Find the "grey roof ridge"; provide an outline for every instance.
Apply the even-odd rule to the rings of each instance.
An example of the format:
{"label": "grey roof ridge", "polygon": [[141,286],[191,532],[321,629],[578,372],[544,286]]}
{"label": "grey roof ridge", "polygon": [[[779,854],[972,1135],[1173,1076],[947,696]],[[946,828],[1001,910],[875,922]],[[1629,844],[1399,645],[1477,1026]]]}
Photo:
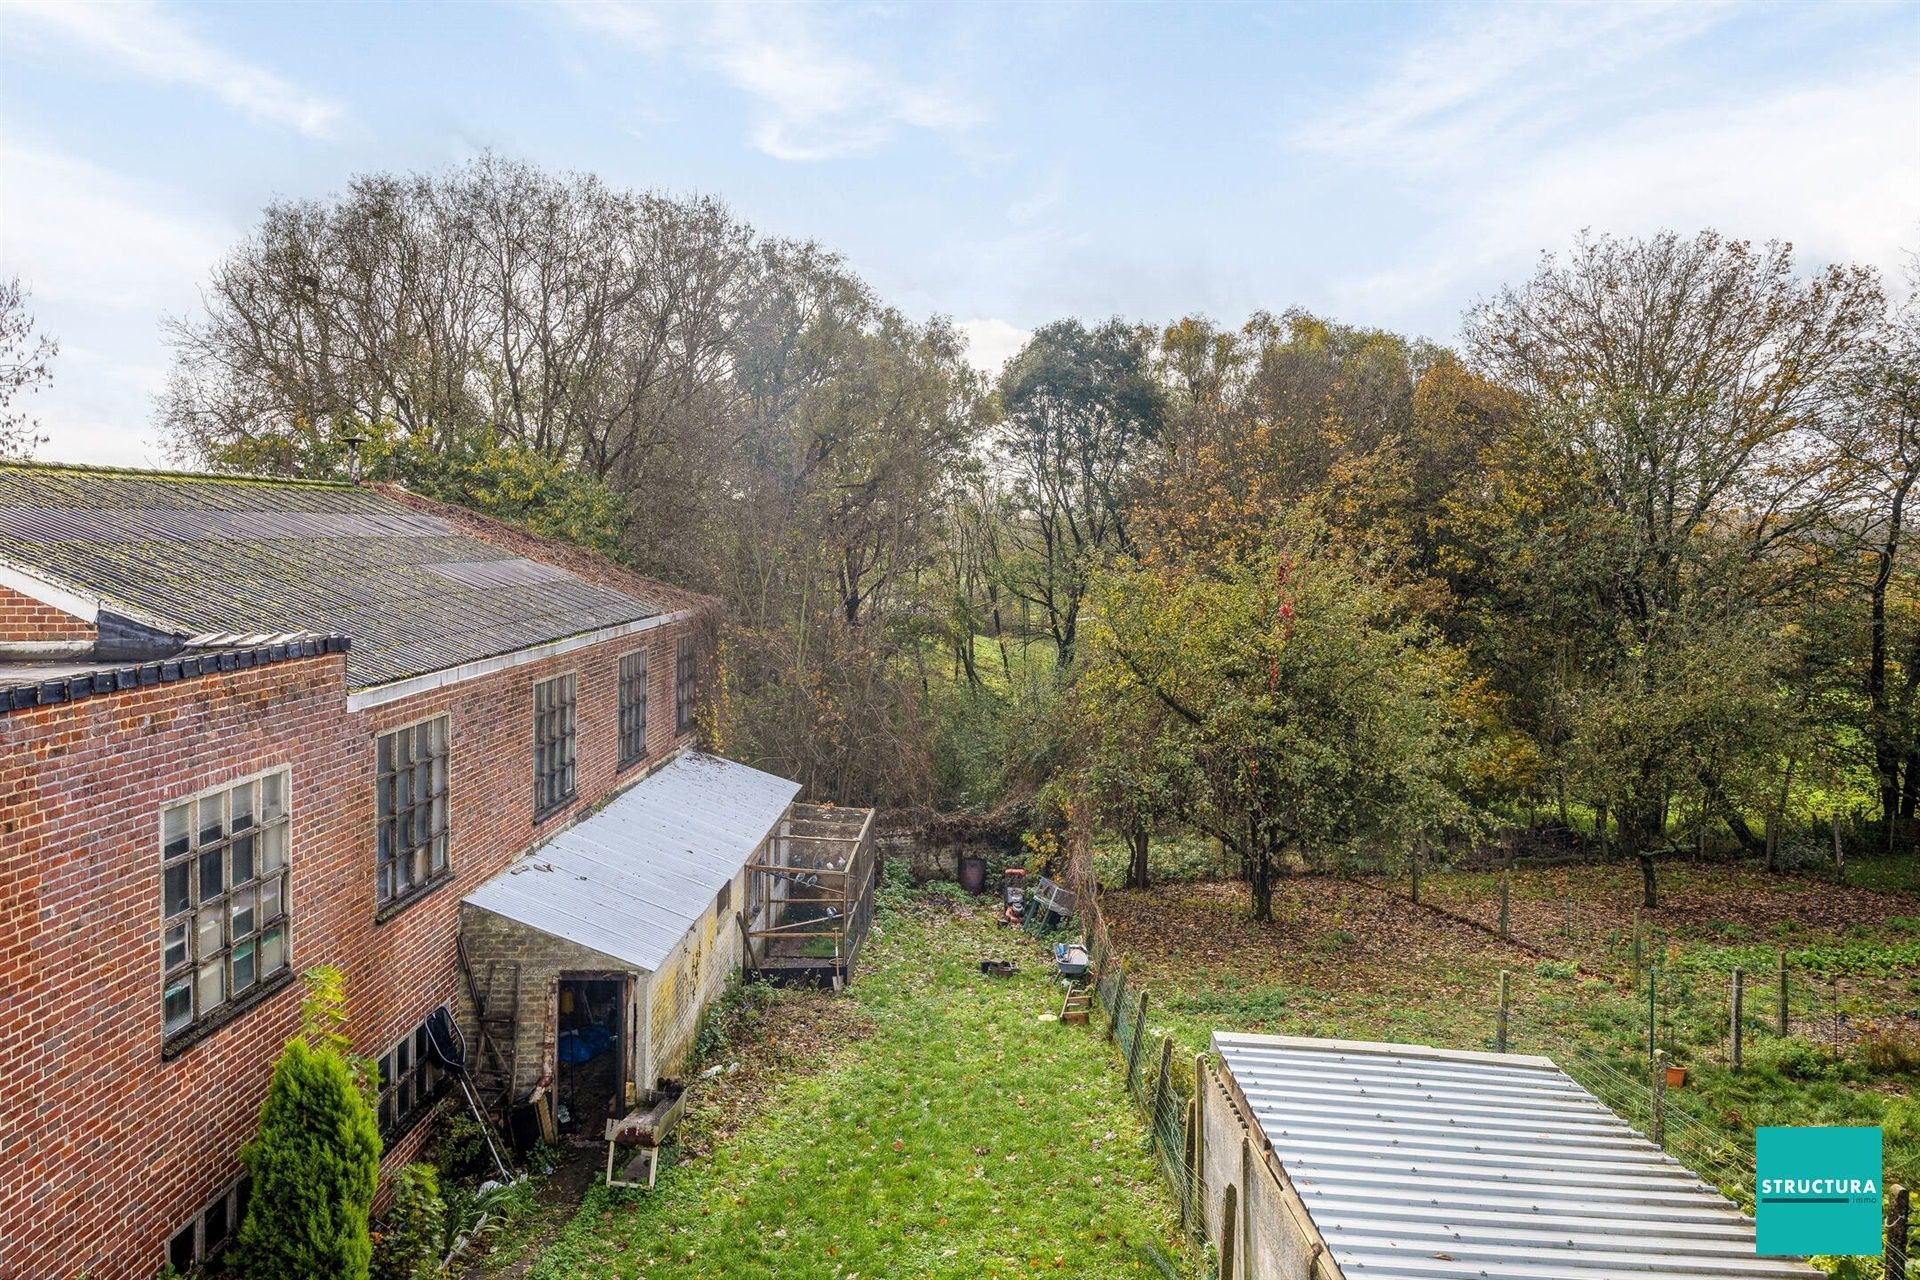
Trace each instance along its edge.
{"label": "grey roof ridge", "polygon": [[15,469],[48,472],[69,472],[98,477],[118,476],[159,481],[214,481],[238,484],[306,487],[338,490],[370,487],[343,480],[251,474],[247,473],[134,467],[122,465],[67,462],[33,459],[0,459],[0,470]]}

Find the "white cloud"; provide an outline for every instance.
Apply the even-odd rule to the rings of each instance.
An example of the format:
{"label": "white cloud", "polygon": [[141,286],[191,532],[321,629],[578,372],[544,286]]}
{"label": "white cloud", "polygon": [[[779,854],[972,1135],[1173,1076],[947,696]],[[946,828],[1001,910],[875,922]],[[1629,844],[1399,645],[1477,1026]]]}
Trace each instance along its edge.
{"label": "white cloud", "polygon": [[1684,234],[1708,227],[1742,238],[1792,240],[1803,262],[1847,261],[1877,266],[1895,283],[1920,234],[1920,81],[1902,71],[1888,71],[1681,112],[1651,114],[1563,148],[1554,148],[1470,185],[1452,201],[1452,208],[1411,248],[1410,263],[1355,281],[1339,292],[1355,314],[1405,316],[1444,300],[1458,305],[1476,279],[1523,277],[1538,251],[1567,248],[1580,229],[1639,236],[1670,228]]}
{"label": "white cloud", "polygon": [[1293,135],[1300,146],[1359,161],[1385,161],[1424,171],[1449,168],[1519,138],[1546,136],[1582,113],[1604,111],[1608,96],[1626,87],[1626,70],[1715,26],[1734,11],[1725,0],[1623,0],[1592,4],[1536,3],[1456,10],[1437,33],[1400,52],[1383,75],[1355,98],[1307,120]]}
{"label": "white cloud", "polygon": [[794,4],[725,4],[699,13],[690,27],[684,22],[693,11],[674,6],[658,7],[635,0],[563,0],[555,9],[569,22],[648,55],[677,50],[697,66],[712,70],[755,103],[752,144],[770,157],[792,161],[816,161],[872,151],[908,128],[944,133],[968,129],[980,121],[979,110],[957,93],[898,74],[855,52],[845,31],[824,24],[810,7]]}
{"label": "white cloud", "polygon": [[999,318],[981,318],[960,322],[957,327],[966,339],[968,361],[989,377],[996,377],[1007,361],[1017,355],[1031,337],[1030,331]]}
{"label": "white cloud", "polygon": [[122,71],[161,83],[186,85],[209,92],[248,116],[291,126],[310,136],[324,138],[334,135],[346,112],[338,102],[307,92],[271,72],[244,61],[204,41],[151,0],[126,0],[112,4],[84,3],[73,0],[0,0],[0,9],[8,18],[16,40],[23,29],[39,38],[68,46]]}
{"label": "white cloud", "polygon": [[229,238],[223,229],[168,210],[169,201],[160,193],[121,178],[84,161],[20,143],[17,130],[9,127],[0,143],[0,169],[7,177],[0,185],[0,262],[8,273],[19,273],[38,297],[119,309],[131,308],[154,312],[192,300],[194,284],[221,255]]}
{"label": "white cloud", "polygon": [[161,315],[186,311],[196,302],[196,286],[231,241],[231,229],[181,210],[157,190],[121,178],[94,165],[28,144],[9,121],[0,138],[0,275],[20,274],[40,329],[61,342],[49,385],[27,407],[50,438],[40,454],[59,460],[146,464],[158,460],[148,429],[154,396],[164,383],[167,356],[157,332]]}

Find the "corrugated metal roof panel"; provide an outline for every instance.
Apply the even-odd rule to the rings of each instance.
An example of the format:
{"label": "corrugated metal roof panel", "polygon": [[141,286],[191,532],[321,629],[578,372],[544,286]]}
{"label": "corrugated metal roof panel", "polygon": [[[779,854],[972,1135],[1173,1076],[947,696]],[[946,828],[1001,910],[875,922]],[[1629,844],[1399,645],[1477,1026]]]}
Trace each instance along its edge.
{"label": "corrugated metal roof panel", "polygon": [[1575,1280],[1603,1277],[1752,1277],[1756,1280],[1802,1280],[1819,1274],[1796,1260],[1757,1257],[1753,1223],[1726,1199],[1638,1133],[1546,1058],[1443,1051],[1419,1046],[1218,1033],[1212,1042],[1341,1269],[1352,1280]]}
{"label": "corrugated metal roof panel", "polygon": [[725,759],[690,752],[627,791],[599,812],[555,836],[547,845],[470,893],[463,901],[652,973],[710,907],[722,886],[739,874],[752,853],[781,820],[800,785]]}

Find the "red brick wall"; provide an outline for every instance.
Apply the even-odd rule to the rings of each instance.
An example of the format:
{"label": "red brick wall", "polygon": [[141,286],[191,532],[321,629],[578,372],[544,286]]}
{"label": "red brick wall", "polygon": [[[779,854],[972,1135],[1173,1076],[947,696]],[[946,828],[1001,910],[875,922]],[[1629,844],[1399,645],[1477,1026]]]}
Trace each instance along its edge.
{"label": "red brick wall", "polygon": [[0,642],[11,641],[45,642],[64,641],[92,641],[95,637],[95,630],[92,624],[5,587],[0,587]]}
{"label": "red brick wall", "polygon": [[[161,1056],[158,822],[164,804],[285,763],[291,768],[293,969],[332,963],[347,975],[355,1049],[376,1056],[456,991],[458,899],[644,770],[638,765],[617,776],[617,657],[643,644],[650,650],[649,759],[684,745],[673,733],[673,665],[679,622],[356,713],[346,711],[343,658],[334,654],[0,715],[0,1276],[64,1280],[87,1268],[93,1277],[147,1277],[160,1266],[167,1238],[240,1173],[236,1153],[253,1129],[274,1056],[297,1025],[299,983],[289,985],[168,1061]],[[444,712],[451,716],[451,880],[377,924],[374,876],[374,737],[381,731]],[[569,670],[577,675],[579,800],[536,826],[532,818],[532,684]],[[386,1155],[388,1172],[416,1154],[426,1131],[418,1127]]]}

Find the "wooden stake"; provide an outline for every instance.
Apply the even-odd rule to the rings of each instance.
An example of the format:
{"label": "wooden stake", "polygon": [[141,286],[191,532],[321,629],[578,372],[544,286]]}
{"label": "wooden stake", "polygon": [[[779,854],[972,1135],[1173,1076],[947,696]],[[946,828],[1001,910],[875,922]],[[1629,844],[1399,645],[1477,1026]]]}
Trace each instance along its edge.
{"label": "wooden stake", "polygon": [[1502,941],[1510,940],[1509,920],[1510,916],[1510,870],[1503,869],[1500,891],[1499,924],[1499,936]]}
{"label": "wooden stake", "polygon": [[1788,976],[1787,962],[1785,948],[1780,948],[1778,954],[1777,1018],[1778,1034],[1783,1037],[1787,1036],[1790,1030]]}
{"label": "wooden stake", "polygon": [[1127,1085],[1132,1090],[1137,1078],[1139,1054],[1144,1037],[1148,999],[1147,992],[1143,989],[1140,994],[1136,1012],[1136,1018],[1132,1043],[1129,1049],[1127,1063]]}
{"label": "wooden stake", "polygon": [[1742,1040],[1743,970],[1736,966],[1732,971],[1730,999],[1731,1012],[1730,1021],[1730,1038],[1731,1070],[1737,1073],[1742,1069]]}
{"label": "wooden stake", "polygon": [[1158,1131],[1155,1127],[1159,1111],[1169,1084],[1173,1038],[1170,1034],[1162,1037],[1159,1059],[1159,1068],[1148,1117],[1150,1130]]}
{"label": "wooden stake", "polygon": [[1425,844],[1423,840],[1417,843],[1412,855],[1411,868],[1411,901],[1414,905],[1418,905],[1420,901],[1420,881]]}
{"label": "wooden stake", "polygon": [[1499,975],[1499,990],[1496,1041],[1496,1052],[1505,1054],[1508,1050],[1509,1002],[1509,971],[1502,969]]}
{"label": "wooden stake", "polygon": [[1638,985],[1642,963],[1642,934],[1641,909],[1636,907],[1633,914],[1630,943],[1632,962],[1632,975],[1634,987]]}
{"label": "wooden stake", "polygon": [[1907,1188],[1891,1183],[1888,1188],[1883,1264],[1885,1280],[1908,1280],[1908,1252],[1910,1221],[1910,1194]]}

